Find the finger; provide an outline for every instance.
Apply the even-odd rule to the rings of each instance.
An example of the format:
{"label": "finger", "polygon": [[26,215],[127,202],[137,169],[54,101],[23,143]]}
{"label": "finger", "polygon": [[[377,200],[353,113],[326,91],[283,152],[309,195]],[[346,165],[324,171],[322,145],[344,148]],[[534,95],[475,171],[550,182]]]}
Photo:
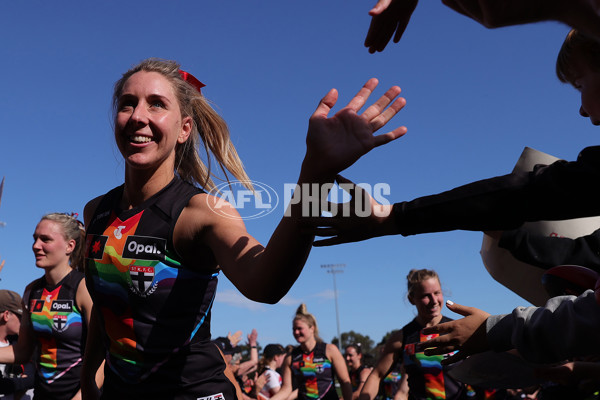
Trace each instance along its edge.
{"label": "finger", "polygon": [[379,135],[374,137],[374,147],[377,147],[386,144],[403,136],[407,131],[406,127],[403,126],[385,134]]}
{"label": "finger", "polygon": [[391,0],[379,0],[375,6],[369,11],[369,15],[374,16],[374,15],[378,15],[382,12],[387,9],[391,2]]}
{"label": "finger", "polygon": [[393,35],[397,24],[396,17],[392,12],[392,10],[387,10],[381,15],[374,15],[370,24],[367,36],[365,40],[365,47],[368,47],[371,54],[377,51],[382,51]]}
{"label": "finger", "polygon": [[[443,335],[425,341],[417,344],[416,349],[419,351],[424,351],[425,349],[434,348],[442,346],[445,346],[449,344],[449,340],[447,335]],[[423,334],[425,334],[424,331]]]}
{"label": "finger", "polygon": [[426,349],[422,352],[427,356],[442,355],[446,354],[451,353],[456,350],[456,346],[452,345],[446,345],[444,346],[440,346]]}
{"label": "finger", "polygon": [[398,98],[388,107],[380,113],[369,120],[370,125],[373,132],[377,131],[388,123],[397,113],[403,109],[406,104],[406,99],[402,98]]}
{"label": "finger", "polygon": [[381,15],[373,18],[377,18],[377,22],[378,28],[373,38],[371,46],[373,50],[372,52],[382,52],[385,48],[393,36],[395,31],[398,24],[396,15],[391,12],[394,10],[386,10],[386,12]]}
{"label": "finger", "polygon": [[368,107],[361,115],[364,118],[368,121],[370,121],[382,114],[388,105],[393,102],[395,98],[399,95],[401,91],[400,87],[396,86],[392,86],[391,88],[387,90],[385,94],[381,96],[378,100]]}
{"label": "finger", "polygon": [[408,0],[404,3],[405,11],[401,13],[401,17],[398,18],[396,30],[393,40],[394,43],[398,43],[407,27],[413,12],[416,8],[418,1],[416,0]]}
{"label": "finger", "polygon": [[406,18],[399,21],[398,22],[395,33],[393,39],[393,43],[398,43],[403,35],[405,31],[410,20],[410,15]]}
{"label": "finger", "polygon": [[463,316],[473,315],[475,309],[473,307],[469,307],[458,304],[449,300],[446,302],[446,306],[452,311]]}
{"label": "finger", "polygon": [[371,94],[378,84],[378,80],[375,78],[371,78],[366,82],[357,94],[353,97],[345,108],[350,108],[356,112],[362,108]]}
{"label": "finger", "polygon": [[469,354],[463,351],[458,351],[458,352],[451,356],[447,358],[442,360],[441,363],[443,365],[448,365],[462,360],[468,357]]}
{"label": "finger", "polygon": [[338,95],[338,91],[335,89],[331,89],[320,101],[318,106],[313,114],[311,118],[316,117],[327,118],[330,111],[335,105],[337,101]]}
{"label": "finger", "polygon": [[376,38],[376,33],[379,28],[376,22],[376,17],[374,16],[371,21],[364,43],[364,46],[368,48],[370,53],[373,53],[374,51],[375,50],[371,51],[371,47],[374,41],[375,36]]}
{"label": "finger", "polygon": [[[433,326],[427,327],[422,330],[423,335],[439,334],[441,335],[453,332],[454,328],[454,326],[452,322],[445,322],[447,323],[443,323]],[[436,339],[437,340],[441,340],[443,339],[437,338]],[[445,342],[449,339],[444,339]]]}

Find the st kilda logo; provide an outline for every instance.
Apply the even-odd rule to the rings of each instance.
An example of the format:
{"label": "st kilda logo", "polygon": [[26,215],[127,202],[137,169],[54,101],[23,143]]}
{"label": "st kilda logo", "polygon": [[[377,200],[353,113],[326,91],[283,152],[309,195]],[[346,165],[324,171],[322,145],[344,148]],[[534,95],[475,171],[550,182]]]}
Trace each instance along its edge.
{"label": "st kilda logo", "polygon": [[54,300],[51,304],[50,311],[56,313],[52,318],[53,324],[53,329],[58,332],[64,332],[68,327],[68,314],[73,311],[73,300]]}
{"label": "st kilda logo", "polygon": [[[162,238],[132,235],[127,238],[123,252],[123,258],[139,260],[154,260],[161,261],[165,259],[166,240]],[[154,280],[155,276],[155,268],[152,266],[129,265],[130,283],[130,289],[140,296],[145,297],[151,294],[156,290],[157,284]]]}
{"label": "st kilda logo", "polygon": [[66,330],[68,326],[68,319],[67,315],[64,315],[58,314],[54,316],[53,317],[53,329],[58,332],[62,332]]}

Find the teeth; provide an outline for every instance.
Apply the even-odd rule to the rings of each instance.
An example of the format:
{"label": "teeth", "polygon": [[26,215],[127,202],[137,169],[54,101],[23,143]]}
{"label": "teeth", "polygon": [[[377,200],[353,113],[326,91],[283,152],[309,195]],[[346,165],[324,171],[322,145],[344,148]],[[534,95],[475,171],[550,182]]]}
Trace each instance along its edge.
{"label": "teeth", "polygon": [[131,141],[135,143],[144,143],[151,142],[152,140],[151,138],[143,136],[134,136],[130,138],[130,142]]}

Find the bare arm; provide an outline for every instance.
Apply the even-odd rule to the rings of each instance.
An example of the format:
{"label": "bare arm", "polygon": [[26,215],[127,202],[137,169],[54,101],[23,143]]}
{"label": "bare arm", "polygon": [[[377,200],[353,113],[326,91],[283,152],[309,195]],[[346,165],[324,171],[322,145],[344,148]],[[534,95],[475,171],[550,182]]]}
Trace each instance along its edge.
{"label": "bare arm", "polygon": [[[86,345],[83,362],[81,390],[83,397],[87,399],[95,399],[99,398],[99,389],[102,383],[98,381],[100,377],[103,382],[103,369],[105,354],[102,338],[102,334],[99,320],[95,309],[93,309],[89,321]],[[101,377],[97,376],[100,372]]]}
{"label": "bare arm", "polygon": [[30,361],[36,344],[36,340],[30,318],[30,313],[27,308],[22,305],[23,313],[21,321],[17,343],[7,347],[0,348],[0,364],[24,364]]}
{"label": "bare arm", "polygon": [[[488,28],[493,28],[546,21],[558,21],[595,36],[600,39],[600,0],[454,0],[442,0],[442,3],[457,12],[479,23]],[[391,38],[396,43],[400,40],[417,5],[417,0],[380,0],[368,13],[373,17],[364,43],[371,53],[384,50]]]}
{"label": "bare arm", "polygon": [[341,388],[342,394],[344,400],[352,400],[352,388],[346,363],[341,353],[337,347],[333,344],[326,344],[326,354],[328,359],[331,360],[334,370]]}
{"label": "bare arm", "polygon": [[587,32],[600,38],[600,1],[596,0],[547,0],[543,1],[537,0],[442,0],[445,5],[489,28],[493,28],[551,20],[560,21],[570,26]]}
{"label": "bare arm", "polygon": [[359,380],[357,389],[353,391],[352,398],[354,400],[358,399],[364,385],[369,375],[372,370],[372,368],[364,367],[359,376]]}
{"label": "bare arm", "polygon": [[359,398],[361,400],[373,400],[377,395],[381,381],[383,380],[393,366],[398,360],[401,355],[403,343],[403,335],[402,331],[396,331],[389,339],[386,343],[383,351],[376,365],[371,372],[364,385]]}
{"label": "bare arm", "polygon": [[240,364],[239,370],[238,371],[238,375],[243,375],[249,372],[258,365],[257,335],[258,336],[256,329],[253,329],[250,334],[247,335],[248,340],[248,344],[250,348],[250,360]]}
{"label": "bare arm", "polygon": [[[327,185],[332,185],[337,173],[351,165],[362,156],[374,148],[398,138],[406,132],[404,126],[374,137],[375,132],[385,125],[405,105],[405,99],[397,98],[401,88],[393,86],[376,102],[358,114],[377,84],[377,79],[370,79],[348,105],[330,118],[328,114],[337,101],[337,91],[331,90],[322,100],[310,119],[307,137],[307,149],[298,180],[298,185],[286,214],[279,224],[268,243],[264,247],[247,232],[244,224],[236,210],[213,196],[203,195],[195,196],[183,212],[176,225],[174,236],[177,248],[182,250],[185,259],[196,259],[201,254],[198,249],[203,246],[208,246],[214,255],[217,263],[231,282],[247,297],[255,301],[270,303],[275,303],[283,297],[300,274],[312,246],[314,235],[302,230],[302,219],[313,213],[319,216],[322,203],[328,194]],[[211,210],[218,205],[221,212],[217,213]],[[315,189],[319,194],[315,196],[308,192]]]}
{"label": "bare arm", "polygon": [[[82,371],[81,386],[81,393],[83,398],[91,400],[99,398],[99,388],[102,386],[104,378],[104,369],[105,349],[103,345],[102,334],[102,326],[84,281],[82,283],[85,289],[85,295],[82,295],[83,300],[81,306],[84,312],[87,322],[87,331],[86,346],[84,354]],[[84,216],[85,226],[89,225],[92,216],[102,197],[97,197],[88,203],[84,209]],[[82,289],[81,284],[78,290],[78,297]]]}
{"label": "bare arm", "polygon": [[282,385],[279,391],[269,399],[272,400],[287,400],[292,392],[292,381],[291,360],[291,356],[287,355],[282,366],[283,373],[282,380]]}
{"label": "bare arm", "polygon": [[394,400],[408,400],[409,387],[408,384],[408,376],[403,367],[402,372],[401,381],[398,390],[394,396]]}

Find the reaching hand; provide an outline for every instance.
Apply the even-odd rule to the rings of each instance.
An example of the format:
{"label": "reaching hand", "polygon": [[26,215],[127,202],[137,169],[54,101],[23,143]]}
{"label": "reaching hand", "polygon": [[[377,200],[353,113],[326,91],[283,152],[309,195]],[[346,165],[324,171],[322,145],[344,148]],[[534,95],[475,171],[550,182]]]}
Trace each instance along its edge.
{"label": "reaching hand", "polygon": [[374,133],[387,124],[393,116],[401,110],[406,103],[405,99],[398,96],[401,90],[398,86],[393,86],[373,104],[367,108],[361,114],[357,113],[365,104],[372,92],[378,84],[378,80],[372,77],[344,108],[339,111],[332,117],[328,117],[330,110],[335,106],[338,96],[337,90],[333,89],[322,99],[309,121],[309,126],[306,140],[307,144],[307,151],[303,165],[303,170],[314,176],[321,177],[325,180],[332,181],[336,174],[350,166],[362,156],[367,153],[375,147],[383,145],[400,137],[406,133],[406,127],[398,127],[389,132],[374,137]]}
{"label": "reaching hand", "polygon": [[2,260],[0,263],[0,272],[1,272],[5,264],[5,260]]}
{"label": "reaching hand", "polygon": [[306,231],[317,236],[328,237],[314,242],[313,246],[326,246],[359,241],[375,237],[393,233],[396,228],[394,221],[390,217],[392,206],[379,204],[367,191],[340,175],[335,178],[339,186],[351,195],[351,200],[346,203],[328,203],[332,217],[320,217],[306,218],[304,222],[307,227]]}
{"label": "reaching hand", "polygon": [[458,352],[441,362],[447,364],[453,363],[465,358],[470,355],[488,350],[486,338],[486,328],[485,324],[489,314],[477,308],[464,306],[447,301],[447,307],[452,311],[464,316],[466,318],[440,324],[423,329],[423,334],[427,335],[436,333],[441,335],[437,337],[419,344],[417,350],[422,352],[423,348],[426,355],[432,355],[447,354],[458,350]]}
{"label": "reaching hand", "polygon": [[251,333],[247,335],[248,343],[251,346],[256,346],[257,344],[257,335],[258,337],[257,331],[256,329],[252,329]]}
{"label": "reaching hand", "polygon": [[394,43],[399,42],[409,22],[411,16],[417,6],[418,0],[378,0],[378,3],[368,13],[373,17],[364,44],[368,48],[370,53],[380,52],[384,50],[386,46],[394,34]]}
{"label": "reaching hand", "polygon": [[242,331],[238,331],[233,334],[232,335],[229,331],[227,337],[233,347],[237,346],[237,345],[241,340],[242,335]]}

